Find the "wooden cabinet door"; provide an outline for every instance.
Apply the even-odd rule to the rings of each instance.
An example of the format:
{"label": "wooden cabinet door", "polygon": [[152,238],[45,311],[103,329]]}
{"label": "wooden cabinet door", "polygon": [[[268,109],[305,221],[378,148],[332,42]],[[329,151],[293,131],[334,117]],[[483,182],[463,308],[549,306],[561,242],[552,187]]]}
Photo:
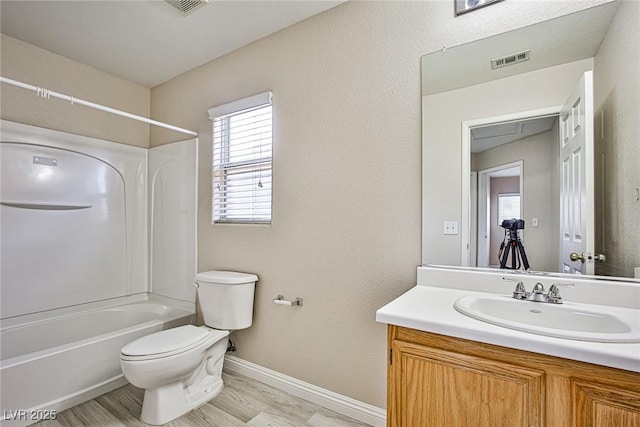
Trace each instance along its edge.
{"label": "wooden cabinet door", "polygon": [[571,381],[572,394],[574,402],[574,426],[579,427],[635,427],[640,426],[640,393],[616,387],[609,384],[603,384],[581,379]]}
{"label": "wooden cabinet door", "polygon": [[545,394],[544,387],[545,372],[512,365],[507,363],[446,351],[395,340],[392,343],[392,360],[390,368],[389,426],[402,427],[439,427],[464,426],[475,427],[488,426],[492,427],[543,426]]}

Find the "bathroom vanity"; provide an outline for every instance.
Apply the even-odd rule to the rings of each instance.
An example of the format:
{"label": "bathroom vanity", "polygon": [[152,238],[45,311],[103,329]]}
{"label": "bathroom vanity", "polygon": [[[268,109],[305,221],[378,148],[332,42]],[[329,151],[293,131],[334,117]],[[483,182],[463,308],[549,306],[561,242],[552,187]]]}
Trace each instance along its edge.
{"label": "bathroom vanity", "polygon": [[[444,426],[461,425],[496,426],[640,426],[640,343],[587,341],[547,336],[544,328],[535,333],[495,325],[463,314],[454,308],[455,301],[468,296],[511,298],[512,285],[502,281],[505,272],[485,273],[419,267],[418,285],[377,311],[377,321],[388,324],[388,426]],[[608,283],[589,280],[575,281],[575,288],[563,290],[567,311],[586,307],[630,314],[631,329],[640,328],[640,286],[636,283]],[[524,282],[528,289],[538,281],[547,289],[559,279],[551,277],[509,274]],[[523,302],[523,309],[545,312],[544,303]],[[597,336],[588,339],[601,339]]]}

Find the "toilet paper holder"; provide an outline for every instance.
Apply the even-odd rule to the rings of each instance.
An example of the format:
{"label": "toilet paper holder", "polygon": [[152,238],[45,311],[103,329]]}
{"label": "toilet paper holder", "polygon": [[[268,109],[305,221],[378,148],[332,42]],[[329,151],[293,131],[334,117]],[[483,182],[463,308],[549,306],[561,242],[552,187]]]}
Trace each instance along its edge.
{"label": "toilet paper holder", "polygon": [[302,306],[303,304],[303,299],[301,298],[297,298],[293,301],[285,300],[283,295],[277,295],[276,299],[273,299],[274,304],[283,305],[294,307],[292,306]]}

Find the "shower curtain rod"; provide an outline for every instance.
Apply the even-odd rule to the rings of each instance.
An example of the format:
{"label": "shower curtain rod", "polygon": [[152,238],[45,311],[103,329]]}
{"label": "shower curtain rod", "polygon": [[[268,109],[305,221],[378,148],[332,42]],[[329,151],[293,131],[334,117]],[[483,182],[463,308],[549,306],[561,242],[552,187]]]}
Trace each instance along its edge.
{"label": "shower curtain rod", "polygon": [[157,126],[198,137],[198,133],[190,130],[178,127],[116,109],[59,93],[43,88],[14,80],[0,76],[0,82],[9,84],[14,86],[33,91],[40,97],[47,98],[53,97],[65,100],[70,101],[72,105],[76,104],[80,104],[88,107],[107,112]]}

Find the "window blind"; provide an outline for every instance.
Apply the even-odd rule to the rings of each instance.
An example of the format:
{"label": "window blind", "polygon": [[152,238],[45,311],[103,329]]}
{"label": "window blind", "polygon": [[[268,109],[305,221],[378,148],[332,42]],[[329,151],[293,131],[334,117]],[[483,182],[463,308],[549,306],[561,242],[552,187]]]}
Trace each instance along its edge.
{"label": "window blind", "polygon": [[498,226],[500,226],[504,220],[513,219],[521,219],[521,215],[520,202],[521,198],[519,193],[502,193],[498,195]]}
{"label": "window blind", "polygon": [[213,122],[213,191],[212,222],[217,223],[271,223],[272,175],[272,116],[271,91],[209,109],[209,115]]}

